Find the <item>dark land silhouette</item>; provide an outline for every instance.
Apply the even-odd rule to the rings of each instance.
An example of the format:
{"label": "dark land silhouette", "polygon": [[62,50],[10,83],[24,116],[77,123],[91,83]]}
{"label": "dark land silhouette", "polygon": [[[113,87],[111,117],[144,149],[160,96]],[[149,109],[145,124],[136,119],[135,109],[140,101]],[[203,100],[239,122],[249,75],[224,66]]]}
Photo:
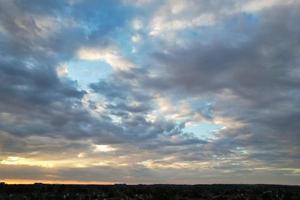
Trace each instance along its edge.
{"label": "dark land silhouette", "polygon": [[63,199],[72,200],[151,200],[205,200],[209,199],[220,200],[300,200],[300,186],[268,185],[225,185],[221,184],[205,185],[133,185],[120,184],[112,185],[76,185],[42,184],[40,183],[28,185],[9,185],[2,183],[0,186],[0,200],[59,200]]}

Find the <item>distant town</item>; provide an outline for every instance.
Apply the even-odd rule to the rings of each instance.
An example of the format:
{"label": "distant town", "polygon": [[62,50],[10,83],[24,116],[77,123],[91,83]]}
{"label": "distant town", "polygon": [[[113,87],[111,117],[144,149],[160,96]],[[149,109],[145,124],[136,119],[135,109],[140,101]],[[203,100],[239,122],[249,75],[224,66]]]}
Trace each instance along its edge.
{"label": "distant town", "polygon": [[220,184],[210,185],[131,185],[122,184],[108,185],[58,185],[37,183],[29,185],[21,185],[5,184],[3,181],[0,185],[0,200],[211,200],[209,199],[218,200],[300,200],[300,186],[268,185],[224,185]]}

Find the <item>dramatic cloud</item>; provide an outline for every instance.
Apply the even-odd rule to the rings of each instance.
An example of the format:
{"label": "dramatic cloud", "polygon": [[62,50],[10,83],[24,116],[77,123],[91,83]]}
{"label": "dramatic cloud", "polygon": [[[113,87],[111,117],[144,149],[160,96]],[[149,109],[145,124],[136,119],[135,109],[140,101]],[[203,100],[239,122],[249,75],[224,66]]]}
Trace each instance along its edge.
{"label": "dramatic cloud", "polygon": [[299,14],[300,4],[296,1],[272,1],[240,0],[225,1],[132,0],[98,1],[94,0],[46,1],[2,0],[0,5],[0,179],[10,182],[35,181],[57,182],[106,183],[124,182],[133,183],[266,183],[299,184],[300,166],[300,136],[299,132],[300,106],[300,41]]}

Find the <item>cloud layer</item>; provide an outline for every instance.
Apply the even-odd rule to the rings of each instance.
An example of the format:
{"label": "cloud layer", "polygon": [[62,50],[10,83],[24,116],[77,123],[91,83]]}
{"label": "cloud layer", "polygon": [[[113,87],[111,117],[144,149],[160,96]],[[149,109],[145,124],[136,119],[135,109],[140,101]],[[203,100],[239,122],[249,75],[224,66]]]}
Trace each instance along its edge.
{"label": "cloud layer", "polygon": [[[299,150],[300,89],[300,30],[298,25],[300,4],[296,1],[220,1],[169,0],[115,1],[34,1],[28,2],[21,0],[7,1],[0,1],[0,179],[12,182],[17,180],[38,181],[105,182],[152,183],[264,183],[299,184],[300,166]],[[87,73],[81,74],[78,66],[82,67]]]}

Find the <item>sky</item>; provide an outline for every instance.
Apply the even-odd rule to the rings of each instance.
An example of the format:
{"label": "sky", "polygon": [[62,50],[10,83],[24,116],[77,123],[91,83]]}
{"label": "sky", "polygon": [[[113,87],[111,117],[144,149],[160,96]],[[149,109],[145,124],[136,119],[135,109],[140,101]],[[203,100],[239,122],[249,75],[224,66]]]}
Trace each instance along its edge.
{"label": "sky", "polygon": [[186,184],[239,183],[300,184],[300,0],[294,0],[72,0],[0,0],[0,180],[9,183],[31,183],[35,182],[56,183],[111,184],[115,183],[142,184],[164,183]]}

